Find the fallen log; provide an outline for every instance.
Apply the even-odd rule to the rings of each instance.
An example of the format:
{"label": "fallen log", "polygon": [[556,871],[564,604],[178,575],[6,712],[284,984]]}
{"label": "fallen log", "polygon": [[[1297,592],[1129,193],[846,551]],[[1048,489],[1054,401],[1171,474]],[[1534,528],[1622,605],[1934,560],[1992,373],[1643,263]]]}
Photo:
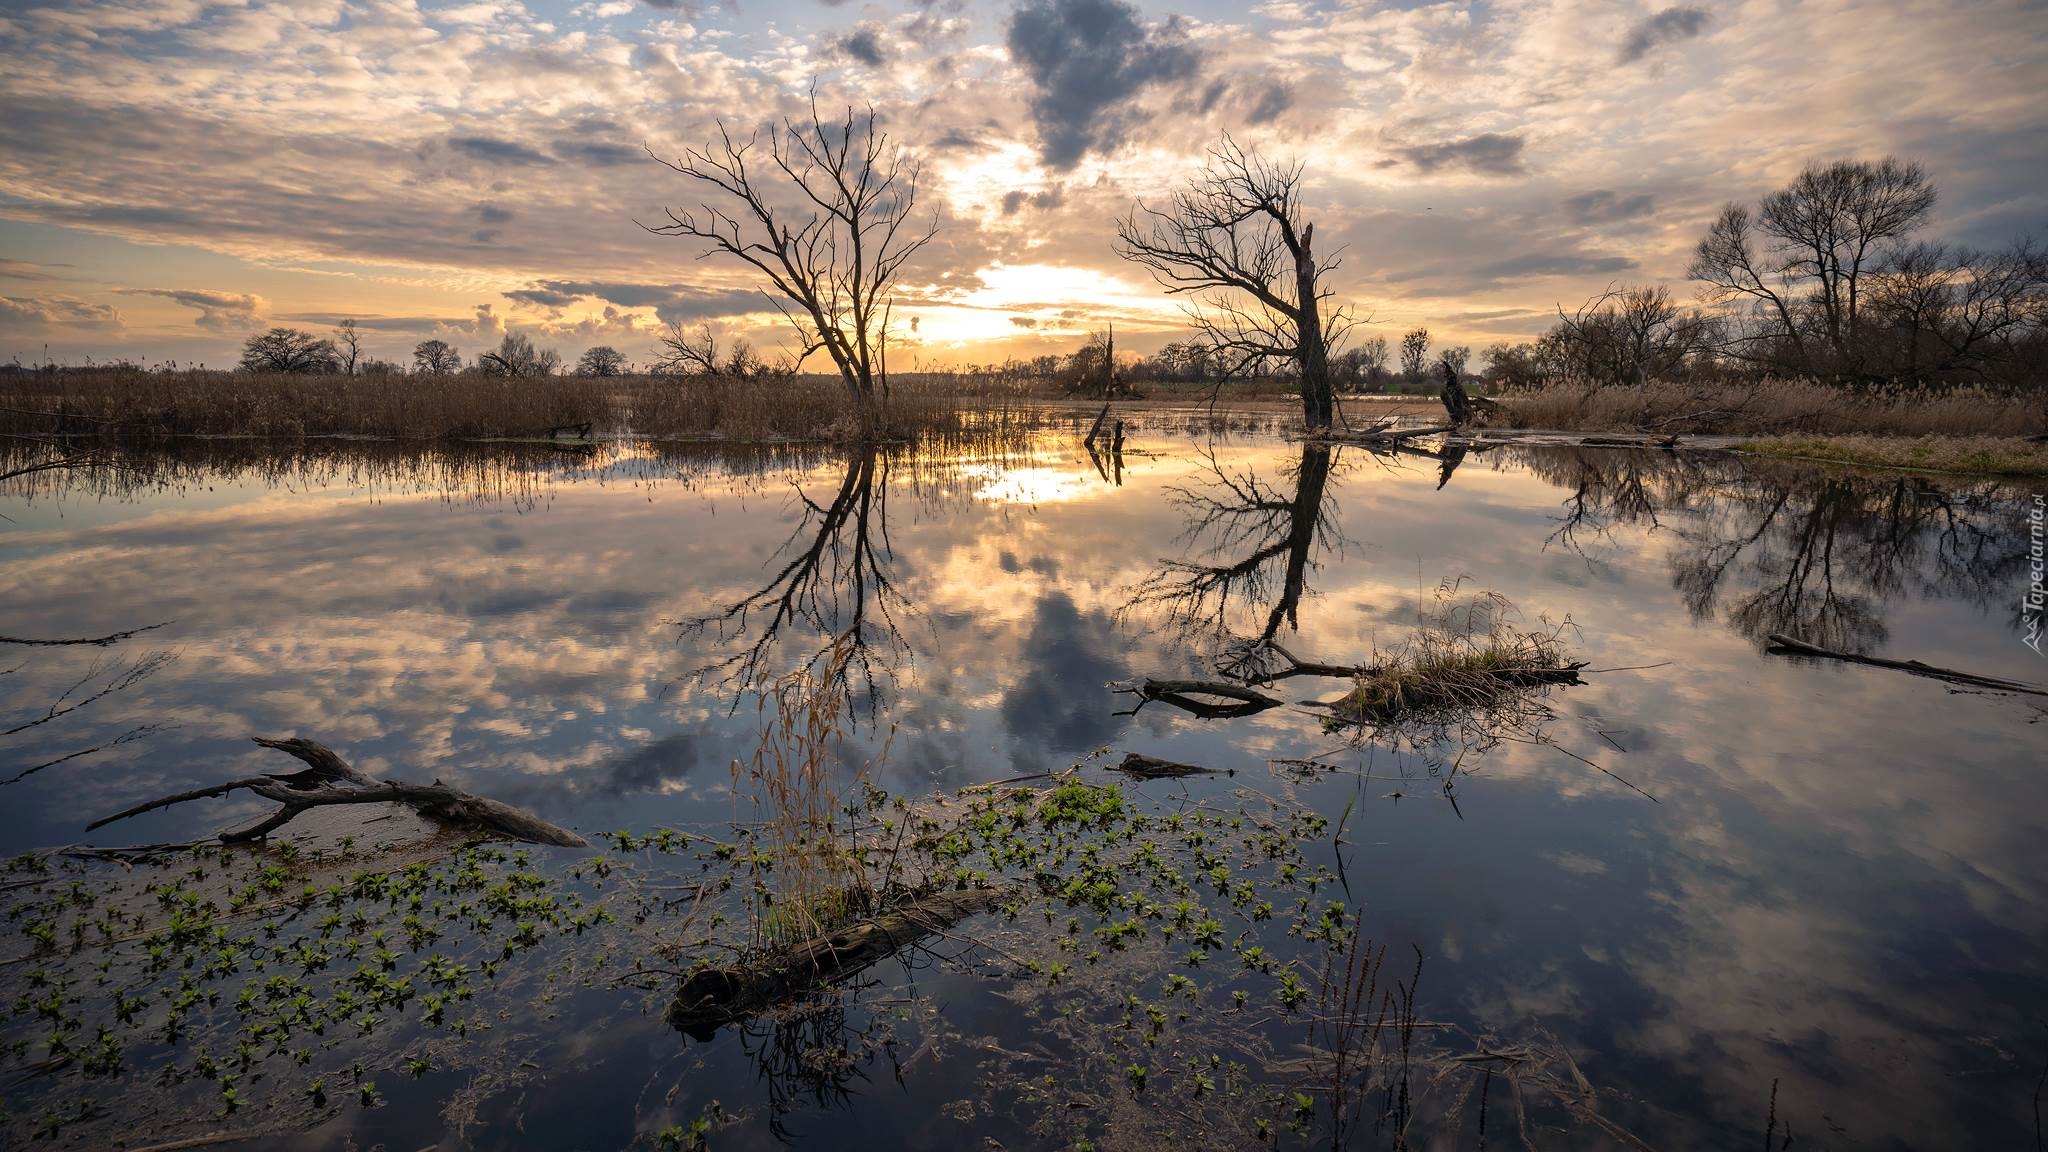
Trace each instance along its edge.
{"label": "fallen log", "polygon": [[1903,671],[1930,678],[1998,691],[2044,696],[2048,696],[2048,688],[2017,681],[1980,675],[1929,665],[1919,661],[1902,661],[1838,651],[1811,644],[1787,635],[1774,633],[1767,636],[1767,652],[1776,655],[1792,655],[1835,660]]}
{"label": "fallen log", "polygon": [[722,1025],[743,1021],[797,996],[832,985],[972,915],[991,908],[1008,889],[988,888],[941,892],[919,898],[824,935],[732,968],[702,968],[684,979],[664,1014],[669,1025],[699,1041],[708,1041]]}
{"label": "fallen log", "polygon": [[282,751],[309,765],[290,774],[263,774],[153,799],[90,823],[87,832],[111,823],[192,800],[223,796],[242,789],[281,804],[279,810],[249,828],[221,831],[218,841],[229,844],[261,839],[312,807],[346,804],[395,803],[407,805],[426,818],[442,824],[470,828],[520,841],[569,847],[587,847],[584,838],[507,804],[438,784],[418,785],[392,781],[377,782],[349,765],[324,744],[299,738],[280,740],[254,738],[257,744]]}
{"label": "fallen log", "polygon": [[1142,780],[1183,778],[1192,776],[1219,774],[1222,770],[1173,761],[1137,753],[1127,753],[1123,761],[1109,769]]}
{"label": "fallen log", "polygon": [[1670,450],[1675,450],[1679,445],[1679,435],[1673,434],[1668,436],[1655,438],[1634,438],[1611,436],[1590,436],[1582,438],[1579,442],[1579,446],[1594,447],[1615,447]]}
{"label": "fallen log", "polygon": [[1140,702],[1122,715],[1133,715],[1147,703],[1162,702],[1204,719],[1238,718],[1252,715],[1283,705],[1286,701],[1243,685],[1220,681],[1162,680],[1148,678],[1137,683],[1117,687],[1115,691],[1133,693]]}
{"label": "fallen log", "polygon": [[1457,425],[1440,425],[1398,431],[1368,430],[1353,432],[1327,432],[1308,438],[1311,442],[1368,445],[1379,444],[1398,444],[1402,441],[1457,431]]}

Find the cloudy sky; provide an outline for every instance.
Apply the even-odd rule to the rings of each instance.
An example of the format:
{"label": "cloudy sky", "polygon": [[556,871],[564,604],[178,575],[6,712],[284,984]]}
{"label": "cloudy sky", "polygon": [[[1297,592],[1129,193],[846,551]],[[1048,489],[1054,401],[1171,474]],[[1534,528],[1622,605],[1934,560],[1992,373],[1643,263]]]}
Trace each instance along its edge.
{"label": "cloudy sky", "polygon": [[898,311],[923,362],[950,365],[1070,349],[1107,321],[1134,347],[1155,346],[1181,331],[1176,305],[1109,251],[1114,216],[1186,177],[1219,135],[1304,163],[1320,246],[1345,245],[1338,290],[1385,335],[1417,325],[1475,347],[1537,332],[1551,311],[1616,281],[1681,280],[1688,249],[1724,200],[1753,198],[1815,159],[1895,153],[1924,161],[1941,187],[1940,233],[1987,246],[2048,225],[2048,8],[2034,1],[1516,0],[1485,5],[1193,0],[1166,5],[1115,0],[738,0],[484,0],[418,4],[412,0],[94,0],[48,5],[0,0],[0,359],[111,357],[228,363],[242,335],[269,323],[318,328],[354,316],[377,354],[403,360],[416,340],[438,335],[471,352],[519,329],[573,354],[598,342],[644,357],[664,320],[702,321],[775,347],[775,316],[742,271],[634,224],[696,201],[683,179],[647,158],[704,143],[721,119],[740,132],[798,109],[814,82],[826,103],[873,102],[894,138],[923,159],[941,235],[910,270]]}

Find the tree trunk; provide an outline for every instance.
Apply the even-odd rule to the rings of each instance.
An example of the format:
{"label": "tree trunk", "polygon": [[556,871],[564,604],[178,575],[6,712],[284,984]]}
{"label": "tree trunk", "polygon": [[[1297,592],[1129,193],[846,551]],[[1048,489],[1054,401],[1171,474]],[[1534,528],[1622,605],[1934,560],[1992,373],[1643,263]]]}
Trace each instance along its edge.
{"label": "tree trunk", "polygon": [[1297,320],[1297,357],[1306,428],[1312,433],[1329,429],[1334,425],[1334,406],[1327,347],[1320,319],[1317,291],[1317,272],[1311,248],[1313,228],[1312,223],[1303,229],[1300,244],[1295,256]]}
{"label": "tree trunk", "polygon": [[1472,417],[1471,403],[1457,372],[1447,359],[1440,364],[1444,378],[1441,395],[1441,400],[1453,425],[1460,428],[1470,425]]}

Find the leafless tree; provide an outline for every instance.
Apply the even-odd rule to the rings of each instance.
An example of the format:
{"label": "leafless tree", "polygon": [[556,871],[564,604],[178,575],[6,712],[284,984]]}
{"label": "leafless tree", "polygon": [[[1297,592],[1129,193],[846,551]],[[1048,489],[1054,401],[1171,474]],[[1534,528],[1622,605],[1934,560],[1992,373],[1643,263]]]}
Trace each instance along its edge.
{"label": "leafless tree", "polygon": [[1333,305],[1327,277],[1339,264],[1334,258],[1318,262],[1313,251],[1313,223],[1306,220],[1301,198],[1302,166],[1271,162],[1243,149],[1227,136],[1210,152],[1211,162],[1172,197],[1163,211],[1139,203],[1118,222],[1116,248],[1120,256],[1149,268],[1167,292],[1195,297],[1189,314],[1205,340],[1217,351],[1226,376],[1255,371],[1269,360],[1290,364],[1299,375],[1305,422],[1310,429],[1327,429],[1335,419],[1329,358],[1353,322],[1347,310]]}
{"label": "leafless tree", "polygon": [[517,333],[507,333],[495,351],[482,353],[478,358],[478,367],[487,374],[520,377],[541,377],[553,375],[560,366],[560,356],[553,348],[537,348],[529,336]]}
{"label": "leafless tree", "polygon": [[458,350],[444,341],[437,339],[429,339],[416,345],[413,354],[415,372],[428,375],[445,375],[460,371],[461,359]]}
{"label": "leafless tree", "polygon": [[296,373],[331,373],[339,370],[340,362],[333,342],[298,329],[275,327],[250,337],[245,341],[239,364],[242,370]]}
{"label": "leafless tree", "polygon": [[334,338],[343,372],[351,377],[357,374],[361,355],[361,334],[355,321],[351,318],[345,318],[334,328]]}
{"label": "leafless tree", "polygon": [[[721,121],[719,142],[663,163],[716,194],[727,206],[704,202],[691,211],[664,210],[669,223],[648,228],[653,233],[706,240],[709,250],[745,261],[769,281],[768,297],[799,332],[798,365],[820,349],[831,358],[851,396],[866,413],[885,389],[886,316],[904,266],[937,232],[936,214],[922,225],[914,219],[922,169],[916,161],[891,143],[871,106],[861,115],[849,107],[843,120],[828,124],[820,115],[814,93],[807,122],[784,118],[780,126],[757,130],[738,143]],[[763,134],[767,136],[766,163],[756,163]]]}
{"label": "leafless tree", "polygon": [[1799,371],[1848,375],[1862,371],[1864,281],[1892,247],[1926,224],[1934,206],[1937,192],[1920,165],[1887,157],[1877,162],[1843,161],[1807,166],[1792,183],[1764,197],[1755,211],[1740,204],[1728,204],[1696,248],[1689,275],[1706,283],[1706,296],[1717,301],[1747,300],[1752,323],[1731,351],[1741,357]]}
{"label": "leafless tree", "polygon": [[619,376],[625,372],[627,365],[626,357],[613,347],[601,345],[586,350],[579,359],[575,370],[578,375],[601,377]]}
{"label": "leafless tree", "polygon": [[1543,356],[1562,374],[1599,384],[1639,386],[1652,380],[1668,380],[1684,376],[1688,362],[1710,350],[1710,326],[1697,312],[1683,314],[1662,285],[1610,286],[1569,314],[1558,308],[1558,322],[1542,339]]}
{"label": "leafless tree", "polygon": [[703,324],[695,334],[685,328],[680,320],[671,321],[660,337],[662,348],[653,366],[654,372],[661,375],[715,375],[721,370],[720,351],[716,337],[709,324]]}
{"label": "leafless tree", "polygon": [[1368,391],[1380,382],[1385,373],[1389,355],[1389,343],[1385,336],[1374,336],[1357,343],[1333,359],[1333,371],[1336,381],[1352,391]]}
{"label": "leafless tree", "polygon": [[1401,366],[1404,377],[1411,381],[1421,381],[1427,365],[1430,336],[1425,328],[1417,328],[1403,335],[1401,351]]}
{"label": "leafless tree", "polygon": [[2036,346],[2048,327],[2048,255],[2024,238],[2005,251],[1991,253],[1939,244],[1914,244],[1898,248],[1876,274],[1869,294],[1874,344],[1887,376],[1916,383],[1989,380],[2024,358],[2030,336]]}

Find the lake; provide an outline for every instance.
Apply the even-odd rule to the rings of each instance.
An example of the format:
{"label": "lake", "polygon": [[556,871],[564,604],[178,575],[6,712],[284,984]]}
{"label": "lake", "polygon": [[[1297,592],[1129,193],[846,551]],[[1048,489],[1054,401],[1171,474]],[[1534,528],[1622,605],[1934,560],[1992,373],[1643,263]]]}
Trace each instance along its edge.
{"label": "lake", "polygon": [[[461,998],[479,1031],[453,1036],[406,991],[356,1036],[253,1030],[234,1051],[236,989],[277,978],[382,980],[354,953],[296,966],[282,952],[315,921],[250,895],[231,971],[149,962],[154,921],[105,947],[122,954],[108,978],[92,941],[35,938],[52,884],[0,875],[17,930],[0,948],[9,1018],[0,1082],[8,1147],[132,1147],[218,1132],[240,1147],[763,1148],[1498,1146],[1716,1148],[1774,1140],[1837,1148],[2034,1147],[2048,1062],[2047,702],[1884,669],[1766,653],[1775,632],[1834,649],[2040,683],[2048,668],[2020,639],[2033,492],[1991,481],[1841,470],[1722,454],[1529,445],[1389,456],[1291,441],[1272,428],[1155,411],[1133,424],[1121,459],[1092,459],[1069,431],[1016,442],[857,453],[802,447],[317,444],[287,451],[224,440],[12,481],[0,496],[4,634],[79,639],[160,625],[104,646],[8,647],[0,851],[187,841],[271,810],[249,795],[175,805],[86,834],[86,822],[160,795],[297,766],[249,738],[301,736],[330,745],[371,777],[442,782],[517,805],[600,843],[467,863],[619,915],[557,931]],[[1066,817],[1016,798],[1038,875],[826,990],[708,1027],[684,1028],[662,1008],[718,925],[666,896],[754,851],[763,749],[833,778],[828,797],[901,831],[913,810],[987,825],[939,857],[993,885],[1019,849],[994,831],[1012,788],[1113,783],[1114,815]],[[1283,704],[1213,719],[1126,691],[1148,679],[1214,681],[1252,652],[1354,666],[1386,660],[1426,628],[1544,636],[1582,675],[1414,726],[1360,730],[1323,709],[1348,683],[1299,675],[1257,685]],[[1150,868],[1147,836],[1171,839],[1146,896],[1076,897],[1057,877]],[[760,686],[805,668],[816,732],[787,727]],[[113,1068],[85,1054],[127,994],[137,1038]],[[427,954],[462,946],[456,927],[381,966],[438,987]],[[139,884],[121,864],[63,858],[63,884]],[[1215,773],[1127,780],[1109,770],[1131,752]],[[705,838],[696,853],[646,843],[662,827]],[[750,872],[757,895],[789,881],[788,860]],[[1358,940],[1318,939],[1333,901]],[[1364,1070],[1342,1056],[1370,1017]],[[466,849],[416,855],[451,869]]]}

